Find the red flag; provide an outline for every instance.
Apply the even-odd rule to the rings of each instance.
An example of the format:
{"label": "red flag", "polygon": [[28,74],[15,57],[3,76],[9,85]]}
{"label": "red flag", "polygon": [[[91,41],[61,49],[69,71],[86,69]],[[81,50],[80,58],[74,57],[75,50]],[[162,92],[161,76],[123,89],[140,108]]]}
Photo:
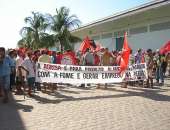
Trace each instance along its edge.
{"label": "red flag", "polygon": [[86,49],[89,48],[90,48],[90,38],[89,40],[88,35],[83,41],[80,46],[79,50],[83,53],[85,53]]}
{"label": "red flag", "polygon": [[126,70],[128,66],[130,53],[131,49],[128,45],[127,37],[127,33],[125,31],[124,38],[124,42],[122,50],[121,58],[120,65],[120,71],[122,72]]}
{"label": "red flag", "polygon": [[100,50],[102,47],[100,43],[98,43],[97,42],[95,51],[100,51]]}
{"label": "red flag", "polygon": [[170,41],[168,41],[165,45],[161,47],[159,52],[161,53],[159,54],[165,54],[169,52],[170,52]]}
{"label": "red flag", "polygon": [[61,59],[65,58],[65,59],[69,60],[69,64],[76,65],[77,63],[76,56],[74,52],[70,51],[69,52],[65,52],[62,56]]}

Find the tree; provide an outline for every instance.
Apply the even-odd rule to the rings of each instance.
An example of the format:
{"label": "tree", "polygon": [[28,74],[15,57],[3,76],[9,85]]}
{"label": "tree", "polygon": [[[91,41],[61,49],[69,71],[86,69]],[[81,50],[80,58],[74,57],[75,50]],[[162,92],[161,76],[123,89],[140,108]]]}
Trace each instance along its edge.
{"label": "tree", "polygon": [[61,49],[62,52],[63,50],[63,46],[65,50],[67,49],[71,49],[72,45],[69,43],[74,43],[81,40],[80,38],[73,36],[72,36],[70,31],[76,28],[81,24],[80,20],[75,16],[77,15],[71,15],[71,16],[69,15],[70,11],[69,9],[65,7],[61,7],[58,11],[58,9],[56,9],[56,15],[52,16],[50,22],[51,20],[51,28],[54,34],[53,34],[55,41],[60,43]]}
{"label": "tree", "polygon": [[25,26],[24,31],[23,29],[21,32],[22,39],[18,41],[18,46],[21,47],[29,48],[33,48],[33,34],[31,30],[31,28],[27,27],[27,29],[25,29],[26,28]]}
{"label": "tree", "polygon": [[[23,45],[25,45],[25,46],[30,48],[31,47],[33,49],[38,49],[40,47],[50,47],[55,45],[53,44],[55,44],[52,36],[47,33],[46,32],[47,29],[49,25],[49,21],[48,20],[45,16],[46,15],[43,15],[38,12],[32,12],[33,17],[26,17],[24,20],[25,22],[28,26],[22,28],[20,32],[20,33],[22,37],[22,38],[18,44],[18,45],[22,45],[21,43],[25,43]],[[47,42],[48,39],[48,44]],[[53,39],[50,39],[51,38]]]}
{"label": "tree", "polygon": [[[34,49],[36,49],[44,47],[49,48],[49,47],[53,47],[56,45],[55,44],[59,43],[61,47],[61,51],[63,51],[63,46],[65,50],[67,49],[71,49],[72,45],[71,43],[74,43],[80,41],[81,39],[72,35],[70,31],[78,27],[81,23],[79,19],[74,15],[69,16],[69,9],[65,7],[61,7],[58,11],[56,8],[56,15],[53,16],[49,14],[43,15],[41,13],[37,12],[32,12],[32,16],[30,17],[26,17],[24,20],[25,22],[28,26],[22,28],[20,32],[20,34],[22,37],[23,38],[19,41],[18,42],[18,46],[28,47]],[[52,34],[51,32],[52,30]]]}

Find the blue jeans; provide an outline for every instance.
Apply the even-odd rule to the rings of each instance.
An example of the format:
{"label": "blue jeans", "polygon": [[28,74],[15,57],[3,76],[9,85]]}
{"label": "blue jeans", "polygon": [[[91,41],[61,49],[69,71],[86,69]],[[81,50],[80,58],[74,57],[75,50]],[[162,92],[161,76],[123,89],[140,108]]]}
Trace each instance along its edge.
{"label": "blue jeans", "polygon": [[0,76],[0,88],[1,86],[3,90],[9,90],[10,88],[10,75],[5,75],[7,76]]}
{"label": "blue jeans", "polygon": [[164,83],[164,79],[163,70],[161,67],[157,67],[156,72],[156,79],[159,84],[159,78],[161,81],[161,83]]}

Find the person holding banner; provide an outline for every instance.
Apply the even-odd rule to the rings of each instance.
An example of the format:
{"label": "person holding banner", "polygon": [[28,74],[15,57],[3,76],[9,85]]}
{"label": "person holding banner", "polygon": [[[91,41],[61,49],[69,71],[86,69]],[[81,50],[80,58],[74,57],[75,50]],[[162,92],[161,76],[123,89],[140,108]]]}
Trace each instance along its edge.
{"label": "person holding banner", "polygon": [[19,72],[19,65],[20,67],[23,61],[24,61],[25,55],[23,51],[23,49],[22,51],[21,49],[17,51],[18,57],[17,55],[16,62],[16,93],[14,93],[18,95],[23,94],[22,86],[23,87],[24,87],[24,83],[26,75],[25,71],[21,70],[21,72]]}
{"label": "person holding banner", "polygon": [[116,59],[118,55],[118,52],[116,51],[112,51],[111,56],[112,54],[111,65],[113,66],[117,66],[117,64]]}
{"label": "person holding banner", "polygon": [[[41,55],[38,59],[38,62],[49,63],[51,63],[51,58],[48,54],[48,50],[43,50],[41,51]],[[47,86],[51,83],[43,83],[43,85],[45,89],[46,92],[46,86]],[[50,84],[50,86],[51,86],[51,85]]]}
{"label": "person holding banner", "polygon": [[[101,65],[106,66],[110,66],[111,64],[111,60],[112,56],[109,52],[108,48],[105,48],[104,52],[101,58]],[[105,88],[107,88],[107,83],[105,83]]]}
{"label": "person holding banner", "polygon": [[94,53],[94,65],[97,66],[100,64],[100,58],[96,51],[94,51],[93,55]]}
{"label": "person holding banner", "polygon": [[[34,55],[33,55],[32,59],[36,65],[36,63],[37,63],[40,56],[40,50],[36,50],[35,52],[34,50]],[[41,92],[41,84],[37,82],[35,82],[35,86],[39,92],[40,90]]]}
{"label": "person holding banner", "polygon": [[153,88],[153,75],[152,77],[154,63],[153,58],[153,54],[151,49],[148,49],[147,52],[147,56],[146,54],[145,60],[147,67],[148,77],[147,82],[147,86],[145,87],[149,87]]}
{"label": "person holding banner", "polygon": [[111,61],[110,63],[112,56],[109,52],[108,48],[105,48],[104,52],[101,59],[101,64],[104,66],[110,66],[111,64],[110,65]]}
{"label": "person holding banner", "polygon": [[[86,66],[93,66],[95,62],[93,52],[92,54],[92,50],[91,52],[89,48],[87,48],[85,53],[82,57],[82,64]],[[85,84],[81,84],[80,87],[85,87]],[[89,83],[88,85],[90,85]]]}
{"label": "person holding banner", "polygon": [[33,52],[29,51],[27,52],[27,56],[24,60],[19,68],[21,72],[21,69],[25,70],[27,74],[27,79],[28,91],[28,95],[31,96],[32,96],[32,92],[31,94],[32,89],[34,89],[35,81],[35,64],[32,60],[32,53]]}
{"label": "person holding banner", "polygon": [[93,52],[92,54],[92,50],[91,52],[89,48],[88,49],[87,47],[86,52],[83,57],[83,65],[92,66],[93,66],[95,62]]}

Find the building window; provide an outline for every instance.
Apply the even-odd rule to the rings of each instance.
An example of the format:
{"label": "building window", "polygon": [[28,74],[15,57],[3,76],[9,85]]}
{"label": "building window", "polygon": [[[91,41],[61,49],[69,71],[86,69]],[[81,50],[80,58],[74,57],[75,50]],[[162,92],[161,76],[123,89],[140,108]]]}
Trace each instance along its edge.
{"label": "building window", "polygon": [[150,25],[150,31],[153,32],[151,31],[156,31],[163,30],[170,29],[170,21],[167,22],[155,24]]}
{"label": "building window", "polygon": [[147,27],[146,26],[144,27],[140,27],[134,28],[130,28],[130,34],[133,34],[131,35],[136,34],[143,33],[147,32]]}
{"label": "building window", "polygon": [[112,33],[108,33],[106,34],[102,34],[102,39],[112,38]]}
{"label": "building window", "polygon": [[114,32],[114,38],[124,37],[124,33],[129,31],[125,30],[123,30],[121,31]]}

